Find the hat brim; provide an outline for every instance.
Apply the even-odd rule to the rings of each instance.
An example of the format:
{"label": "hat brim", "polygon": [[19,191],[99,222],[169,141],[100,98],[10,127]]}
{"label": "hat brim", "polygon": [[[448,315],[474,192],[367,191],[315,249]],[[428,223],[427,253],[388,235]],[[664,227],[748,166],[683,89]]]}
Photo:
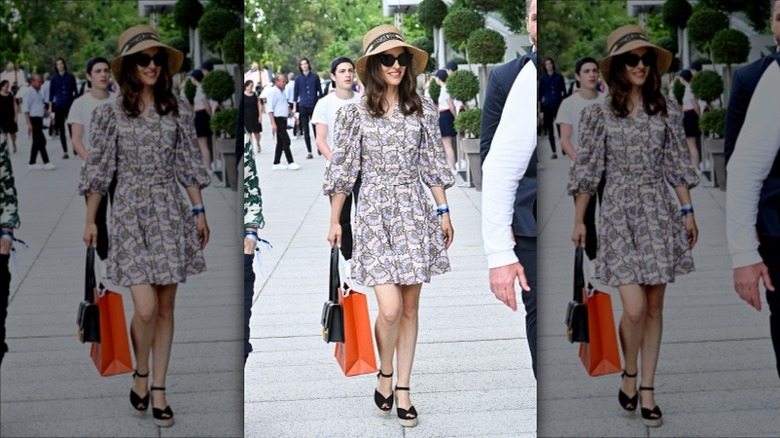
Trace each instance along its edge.
{"label": "hat brim", "polygon": [[428,62],[428,53],[405,42],[397,40],[391,40],[381,44],[371,51],[359,58],[355,65],[355,71],[361,80],[365,78],[367,63],[369,57],[380,54],[388,50],[398,47],[405,47],[413,56],[411,66],[412,76],[416,77],[423,72]]}
{"label": "hat brim", "polygon": [[609,54],[600,61],[600,71],[605,81],[609,84],[609,72],[612,58],[639,48],[644,47],[655,51],[657,56],[656,70],[660,76],[666,73],[669,69],[673,58],[672,53],[660,47],[646,41],[640,40],[635,40],[627,43],[622,46],[614,53]]}
{"label": "hat brim", "polygon": [[118,85],[122,87],[121,70],[122,62],[125,57],[141,52],[149,48],[156,47],[166,50],[168,57],[168,69],[171,75],[172,75],[178,72],[183,64],[184,54],[178,50],[155,40],[147,40],[139,43],[132,47],[132,49],[125,53],[117,57],[112,61],[111,66],[112,73]]}

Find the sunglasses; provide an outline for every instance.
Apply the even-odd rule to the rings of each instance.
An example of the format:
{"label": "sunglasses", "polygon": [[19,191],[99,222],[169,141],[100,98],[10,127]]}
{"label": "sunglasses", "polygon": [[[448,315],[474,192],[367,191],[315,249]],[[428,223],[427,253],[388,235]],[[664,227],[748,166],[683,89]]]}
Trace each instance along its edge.
{"label": "sunglasses", "polygon": [[413,55],[410,53],[404,53],[396,57],[388,54],[384,54],[378,55],[381,64],[387,67],[392,67],[395,63],[397,59],[399,66],[403,67],[408,66],[412,59],[413,59]]}
{"label": "sunglasses", "polygon": [[134,58],[136,64],[141,67],[145,67],[149,66],[151,61],[155,61],[154,62],[156,66],[161,66],[167,63],[168,58],[165,52],[161,51],[152,56],[144,53],[136,54]]}
{"label": "sunglasses", "polygon": [[636,67],[641,59],[644,66],[649,67],[654,67],[656,60],[656,55],[652,52],[647,52],[641,57],[635,54],[629,53],[621,55],[621,59],[627,66],[632,67]]}

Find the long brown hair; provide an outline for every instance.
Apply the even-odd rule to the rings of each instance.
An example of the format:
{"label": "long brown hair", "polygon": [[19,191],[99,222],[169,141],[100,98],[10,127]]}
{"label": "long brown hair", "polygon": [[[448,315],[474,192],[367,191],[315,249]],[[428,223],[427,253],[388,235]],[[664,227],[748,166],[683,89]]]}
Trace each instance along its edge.
{"label": "long brown hair", "polygon": [[[384,82],[382,68],[378,54],[368,57],[366,69],[366,77],[362,78],[365,88],[365,101],[370,113],[374,116],[379,117],[385,114],[385,109],[383,108],[384,98],[387,91],[387,86]],[[422,101],[416,90],[416,80],[412,74],[411,62],[406,68],[403,76],[398,88],[400,111],[405,115],[410,115],[414,113],[422,115]]]}
{"label": "long brown hair", "polygon": [[[137,72],[135,59],[133,55],[123,57],[121,71],[121,103],[125,113],[130,117],[137,117],[141,114],[140,103],[140,96],[143,86],[137,76]],[[163,62],[160,70],[160,74],[153,88],[155,110],[161,115],[165,115],[172,112],[174,116],[178,116],[178,103],[176,98],[172,91],[172,76],[168,68],[168,62]]]}
{"label": "long brown hair", "polygon": [[[626,77],[624,57],[619,56],[615,56],[611,59],[608,82],[609,86],[610,104],[615,115],[622,118],[630,114],[629,104],[631,91],[633,86]],[[650,72],[642,86],[643,106],[648,115],[654,115],[660,112],[663,116],[667,116],[667,111],[666,100],[661,91],[661,78],[655,64],[649,68]],[[656,54],[651,49],[648,53]]]}

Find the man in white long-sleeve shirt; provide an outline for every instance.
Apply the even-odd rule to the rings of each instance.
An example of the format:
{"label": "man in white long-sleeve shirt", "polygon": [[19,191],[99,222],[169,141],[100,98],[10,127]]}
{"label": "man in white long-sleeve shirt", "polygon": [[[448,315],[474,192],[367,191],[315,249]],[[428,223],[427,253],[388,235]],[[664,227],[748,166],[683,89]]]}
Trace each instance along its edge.
{"label": "man in white long-sleeve shirt", "polygon": [[[736,143],[728,161],[727,218],[727,235],[734,272],[734,287],[741,298],[760,311],[761,303],[759,283],[762,279],[767,291],[766,296],[770,311],[770,329],[777,362],[778,375],[780,375],[780,298],[773,285],[780,284],[780,129],[777,116],[777,104],[780,100],[780,55],[776,50],[773,54],[741,69],[739,81],[754,83],[755,88],[750,95],[739,97],[749,99],[749,105],[744,113],[744,123],[741,119],[743,112],[733,108],[738,102],[730,103],[728,124],[736,128],[727,131],[727,140],[737,134]],[[772,28],[780,48],[780,1],[774,1],[773,6]],[[735,81],[735,89],[740,88]]]}
{"label": "man in white long-sleeve shirt", "polygon": [[536,221],[535,214],[536,192],[536,37],[536,0],[531,0],[528,4],[526,21],[534,48],[532,53],[496,68],[491,74],[484,106],[481,127],[481,153],[483,160],[482,228],[484,245],[490,271],[490,287],[498,299],[513,309],[517,309],[515,284],[520,283],[526,314],[526,332],[532,359],[532,367],[536,376]]}

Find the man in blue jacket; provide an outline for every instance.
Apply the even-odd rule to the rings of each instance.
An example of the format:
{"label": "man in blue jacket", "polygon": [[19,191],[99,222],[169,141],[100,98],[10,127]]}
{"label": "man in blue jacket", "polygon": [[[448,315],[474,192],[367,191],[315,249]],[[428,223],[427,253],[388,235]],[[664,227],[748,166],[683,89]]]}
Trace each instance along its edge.
{"label": "man in blue jacket", "polygon": [[[65,126],[69,113],[70,107],[77,96],[77,86],[75,78],[68,70],[64,59],[60,57],[55,62],[56,73],[52,76],[49,92],[49,101],[55,116],[55,121],[60,137],[63,153],[63,159],[69,159],[65,130]],[[68,132],[72,128],[68,124]]]}
{"label": "man in blue jacket", "polygon": [[[320,79],[317,74],[311,71],[310,63],[307,58],[302,58],[299,63],[300,74],[296,79],[294,87],[293,108],[293,114],[299,112],[299,120],[300,126],[303,131],[306,147],[308,152],[307,159],[313,159],[310,136],[310,121],[317,102],[323,95]],[[316,129],[315,131],[315,141],[316,139]]]}

